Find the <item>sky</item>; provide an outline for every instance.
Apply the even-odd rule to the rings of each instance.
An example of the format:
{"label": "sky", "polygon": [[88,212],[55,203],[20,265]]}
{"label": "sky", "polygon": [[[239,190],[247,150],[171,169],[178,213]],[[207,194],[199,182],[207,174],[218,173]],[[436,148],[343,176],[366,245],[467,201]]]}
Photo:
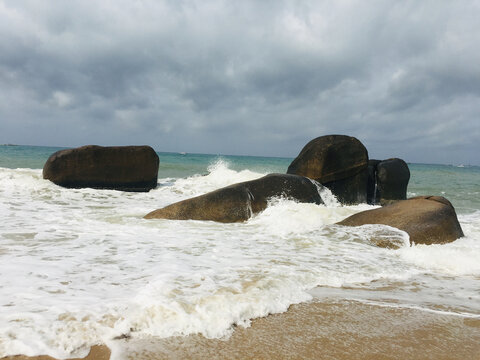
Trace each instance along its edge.
{"label": "sky", "polygon": [[436,0],[302,1],[263,0],[249,1],[191,0],[68,0],[0,0],[0,143],[74,147],[88,144],[109,145],[149,145],[160,151],[295,157],[309,140],[322,135],[342,134],[356,137],[367,147],[370,158],[381,159],[399,157],[409,162],[480,165],[480,2]]}

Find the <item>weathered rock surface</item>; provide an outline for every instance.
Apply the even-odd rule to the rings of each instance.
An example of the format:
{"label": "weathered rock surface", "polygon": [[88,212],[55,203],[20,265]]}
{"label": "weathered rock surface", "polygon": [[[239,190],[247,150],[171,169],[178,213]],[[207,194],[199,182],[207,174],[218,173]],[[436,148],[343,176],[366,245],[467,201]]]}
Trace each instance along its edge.
{"label": "weathered rock surface", "polygon": [[307,178],[300,176],[284,174],[270,174],[259,179],[231,185],[200,196],[175,203],[147,214],[145,218],[150,219],[154,218],[180,220],[209,220],[227,223],[244,221],[267,207],[268,200],[273,197],[286,197],[301,202],[318,204],[323,203],[316,186]]}
{"label": "weathered rock surface", "polygon": [[[393,158],[381,161],[376,164],[375,171],[376,188],[377,192],[375,195],[375,203],[384,205],[397,200],[405,200],[406,198],[408,184],[410,177],[410,173],[408,165],[404,160],[397,158]],[[368,191],[370,194],[371,190]]]}
{"label": "weathered rock surface", "polygon": [[51,155],[43,167],[43,178],[51,181],[58,185],[69,188],[92,188],[111,189],[129,191],[149,191],[157,186],[159,160],[158,156],[150,146],[127,146],[105,147],[93,145],[88,145],[78,148],[61,150]]}
{"label": "weathered rock surface", "polygon": [[329,135],[316,138],[309,142],[301,151],[288,168],[287,173],[304,176],[315,180],[330,189],[340,202],[348,204],[352,204],[366,202],[368,154],[367,150],[363,144],[357,139],[353,137],[342,135]]}
{"label": "weathered rock surface", "polygon": [[451,203],[443,197],[435,196],[420,196],[405,200],[401,200],[381,208],[364,211],[353,215],[338,223],[339,225],[352,226],[358,226],[368,224],[382,224],[391,226],[409,233],[411,243],[420,244],[441,244],[451,242],[463,236],[463,232],[457,218],[456,213]]}

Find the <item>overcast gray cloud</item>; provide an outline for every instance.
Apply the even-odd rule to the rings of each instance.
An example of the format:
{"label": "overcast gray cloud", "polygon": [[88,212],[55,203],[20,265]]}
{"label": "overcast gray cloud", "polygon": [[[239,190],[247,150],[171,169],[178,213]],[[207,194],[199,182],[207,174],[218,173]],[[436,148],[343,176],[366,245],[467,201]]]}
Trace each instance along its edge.
{"label": "overcast gray cloud", "polygon": [[335,133],[356,136],[366,145],[372,158],[400,157],[412,162],[464,163],[479,164],[480,144],[480,5],[478,1],[203,1],[114,0],[42,1],[0,0],[0,143],[76,146],[86,144],[150,144],[158,150],[234,154],[293,156],[313,137]]}

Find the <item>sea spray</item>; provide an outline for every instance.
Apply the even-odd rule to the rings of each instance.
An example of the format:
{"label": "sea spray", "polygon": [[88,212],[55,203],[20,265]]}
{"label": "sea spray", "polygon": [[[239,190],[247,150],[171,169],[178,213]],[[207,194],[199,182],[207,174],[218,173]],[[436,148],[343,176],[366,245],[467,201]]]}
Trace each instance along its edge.
{"label": "sea spray", "polygon": [[331,190],[321,184],[315,180],[311,179],[309,179],[316,187],[319,194],[323,201],[326,206],[331,207],[337,207],[341,206],[341,204],[336,197],[331,191]]}
{"label": "sea spray", "polygon": [[267,174],[254,172],[247,169],[238,172],[229,168],[228,162],[222,159],[218,159],[208,166],[208,172],[205,174],[198,174],[185,178],[181,178],[174,181],[170,179],[166,181],[159,179],[160,186],[157,190],[161,192],[163,196],[171,198],[173,194],[175,198],[180,200],[204,194],[236,183],[253,180],[261,177]]}

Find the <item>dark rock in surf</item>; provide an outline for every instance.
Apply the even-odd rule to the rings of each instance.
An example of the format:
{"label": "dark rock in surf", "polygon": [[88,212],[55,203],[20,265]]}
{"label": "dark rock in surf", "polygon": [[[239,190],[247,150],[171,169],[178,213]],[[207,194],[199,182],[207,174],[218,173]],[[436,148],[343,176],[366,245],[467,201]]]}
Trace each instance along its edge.
{"label": "dark rock in surf", "polygon": [[147,214],[144,218],[151,219],[156,218],[161,219],[184,220],[209,220],[226,223],[245,221],[255,214],[264,210],[267,206],[269,199],[273,197],[285,197],[299,202],[314,203],[319,204],[323,203],[316,186],[307,178],[300,176],[284,174],[270,174],[259,179],[235,184],[200,196],[175,203]]}
{"label": "dark rock in surf", "polygon": [[399,200],[405,200],[406,198],[408,184],[410,177],[410,173],[408,165],[404,160],[397,158],[394,158],[381,161],[375,160],[369,160],[369,177],[367,191],[367,202],[370,204],[379,204],[384,205]]}
{"label": "dark rock in surf", "polygon": [[51,181],[58,185],[68,188],[88,188],[111,189],[136,192],[147,191],[156,187],[158,174],[159,162],[158,156],[150,146],[128,146],[104,147],[93,145],[88,145],[78,148],[61,150],[51,155],[43,167],[43,178]]}
{"label": "dark rock in surf", "polygon": [[348,204],[364,203],[367,199],[366,193],[367,189],[368,168],[368,152],[364,145],[357,139],[353,137],[342,135],[329,135],[319,137],[310,141],[301,151],[288,168],[287,173],[304,176],[315,180],[330,189],[340,202]]}
{"label": "dark rock in surf", "polygon": [[352,226],[358,226],[368,224],[381,224],[391,226],[409,233],[411,243],[420,244],[441,244],[451,242],[463,236],[463,232],[457,218],[455,210],[451,203],[443,197],[433,196],[420,196],[405,200],[401,200],[383,207],[358,213],[351,216],[338,223],[339,225]]}
{"label": "dark rock in surf", "polygon": [[407,188],[410,177],[410,173],[408,165],[404,160],[397,158],[394,158],[382,161],[377,165],[377,170],[376,174],[377,182],[378,198],[382,204],[396,200],[405,200],[407,195]]}

